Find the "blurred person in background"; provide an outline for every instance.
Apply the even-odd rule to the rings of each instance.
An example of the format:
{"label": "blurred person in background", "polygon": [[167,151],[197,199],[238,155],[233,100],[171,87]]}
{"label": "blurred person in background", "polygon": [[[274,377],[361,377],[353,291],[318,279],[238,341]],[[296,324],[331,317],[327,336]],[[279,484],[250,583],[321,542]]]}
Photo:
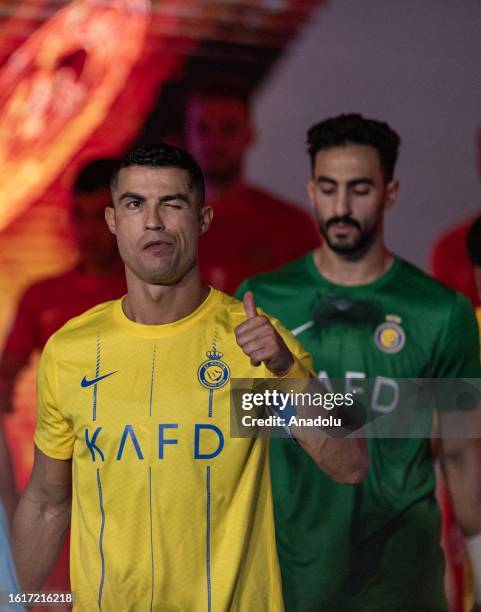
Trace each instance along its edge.
{"label": "blurred person in background", "polygon": [[320,237],[313,219],[298,206],[292,205],[260,188],[246,182],[244,174],[247,153],[255,138],[247,93],[239,84],[227,83],[207,83],[187,94],[185,110],[185,143],[203,170],[206,183],[206,199],[214,210],[214,218],[210,231],[201,237],[199,246],[200,258],[200,270],[203,281],[231,295],[241,281],[254,274],[273,269],[319,245]]}
{"label": "blurred person in background", "polygon": [[[481,216],[477,216],[468,228],[466,239],[466,250],[471,264],[478,297],[481,303]],[[475,597],[481,601],[481,576],[473,570],[474,568],[465,564],[463,574],[465,609],[470,610]],[[451,542],[446,542],[452,549],[449,554],[456,559],[463,559],[462,540],[454,536]],[[476,566],[481,566],[481,536],[478,544],[467,548],[470,558],[477,558]],[[481,338],[481,305],[479,305],[475,311]],[[445,507],[449,505],[449,497],[442,498]],[[478,448],[481,448],[481,441],[478,440]],[[480,151],[481,149],[481,131],[480,133]],[[480,154],[480,170],[481,168],[481,152]]]}
{"label": "blurred person in background", "polygon": [[[70,213],[72,228],[78,251],[78,262],[74,268],[58,276],[37,282],[28,288],[21,299],[1,357],[0,366],[0,411],[13,412],[13,398],[16,379],[35,353],[42,350],[49,337],[68,320],[96,304],[120,297],[126,292],[122,263],[118,254],[115,239],[105,226],[105,207],[110,204],[110,178],[117,161],[108,159],[98,159],[85,166],[80,172],[73,186]],[[24,405],[32,414],[22,416],[21,422],[16,420],[9,425],[9,431],[17,442],[12,458],[17,481],[21,483],[27,481],[31,468],[30,458],[35,424],[35,407],[33,401]],[[69,590],[69,546],[67,541],[58,562],[45,586],[46,590]],[[17,426],[21,433],[17,435]]]}
{"label": "blurred person in background", "polygon": [[[261,309],[279,319],[312,355],[319,379],[337,391],[356,391],[364,401],[370,418],[391,416],[407,422],[399,378],[481,378],[477,324],[469,301],[387,250],[384,241],[384,215],[396,202],[400,183],[393,176],[401,139],[386,123],[351,114],[329,119],[312,127],[307,134],[312,173],[307,190],[323,236],[323,246],[273,272],[261,274],[242,284],[237,297],[252,290]],[[372,437],[368,442],[372,468],[358,488],[339,484],[314,469],[287,440],[271,438],[270,457],[277,540],[287,612],[448,612],[444,588],[444,562],[440,542],[440,513],[435,498],[434,460],[428,436]],[[479,446],[474,439],[439,439],[439,453],[457,519],[470,552],[477,583],[481,587],[481,487]],[[481,605],[481,593],[476,591],[476,602]]]}
{"label": "blurred person in background", "polygon": [[33,352],[41,350],[50,336],[68,320],[100,302],[116,298],[124,294],[126,290],[121,263],[113,236],[105,229],[104,210],[110,201],[109,180],[115,164],[115,160],[101,159],[92,162],[83,168],[74,184],[70,211],[72,227],[79,254],[78,262],[75,268],[55,277],[37,282],[28,288],[21,299],[3,350],[0,363],[0,410],[7,412],[12,411],[12,397],[15,382],[20,372],[28,363]]}
{"label": "blurred person in background", "polygon": [[[481,301],[474,277],[473,270],[466,247],[466,239],[473,222],[473,216],[466,221],[443,234],[435,243],[431,257],[431,267],[434,276],[443,283],[467,296],[475,307],[480,305]],[[476,144],[477,156],[477,170],[481,179],[481,129],[478,129]]]}
{"label": "blurred person in background", "polygon": [[[481,303],[481,216],[478,216],[471,225],[467,234],[466,241],[466,246],[469,258],[473,271],[477,293]],[[476,307],[476,315],[479,327],[481,328],[481,306]]]}

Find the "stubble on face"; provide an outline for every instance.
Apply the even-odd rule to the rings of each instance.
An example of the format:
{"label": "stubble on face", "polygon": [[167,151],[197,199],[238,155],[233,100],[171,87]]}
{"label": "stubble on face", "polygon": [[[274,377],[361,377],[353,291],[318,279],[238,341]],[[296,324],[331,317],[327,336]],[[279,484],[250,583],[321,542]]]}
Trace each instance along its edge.
{"label": "stubble on face", "polygon": [[[372,227],[367,227],[349,215],[338,217],[332,217],[324,223],[319,223],[320,232],[328,246],[335,252],[341,255],[352,256],[360,255],[368,249],[377,234],[381,220],[380,218]],[[356,231],[348,231],[352,226]]]}

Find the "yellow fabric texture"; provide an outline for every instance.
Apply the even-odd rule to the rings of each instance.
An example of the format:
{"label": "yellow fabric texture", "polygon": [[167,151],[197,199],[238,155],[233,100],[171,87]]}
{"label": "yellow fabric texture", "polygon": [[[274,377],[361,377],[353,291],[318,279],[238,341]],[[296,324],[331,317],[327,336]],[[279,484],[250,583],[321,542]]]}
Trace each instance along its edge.
{"label": "yellow fabric texture", "polygon": [[[242,303],[212,288],[206,300],[189,316],[171,324],[147,326],[130,321],[123,312],[121,300],[104,303],[71,320],[49,339],[39,366],[36,444],[44,454],[56,459],[72,459],[73,487],[71,534],[71,578],[78,611],[102,610],[127,612],[140,610],[185,611],[283,611],[275,538],[268,459],[268,438],[236,439],[230,437],[229,377],[246,378],[272,377],[263,365],[254,368],[235,341],[234,328],[246,319]],[[275,324],[303,366],[296,362],[291,375],[297,377],[312,368],[309,355],[276,320]]]}

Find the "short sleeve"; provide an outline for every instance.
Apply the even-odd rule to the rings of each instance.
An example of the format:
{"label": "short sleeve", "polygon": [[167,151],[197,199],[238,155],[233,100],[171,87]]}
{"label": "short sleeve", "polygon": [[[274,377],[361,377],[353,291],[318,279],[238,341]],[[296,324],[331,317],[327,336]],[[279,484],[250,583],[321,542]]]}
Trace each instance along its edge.
{"label": "short sleeve", "polygon": [[48,456],[57,459],[69,459],[73,456],[74,434],[70,425],[62,415],[58,400],[56,364],[54,350],[55,335],[47,342],[40,359],[37,377],[37,400],[36,427],[34,439],[37,447]]}
{"label": "short sleeve", "polygon": [[468,300],[457,292],[438,348],[434,376],[438,378],[481,378],[479,334],[474,310]]}

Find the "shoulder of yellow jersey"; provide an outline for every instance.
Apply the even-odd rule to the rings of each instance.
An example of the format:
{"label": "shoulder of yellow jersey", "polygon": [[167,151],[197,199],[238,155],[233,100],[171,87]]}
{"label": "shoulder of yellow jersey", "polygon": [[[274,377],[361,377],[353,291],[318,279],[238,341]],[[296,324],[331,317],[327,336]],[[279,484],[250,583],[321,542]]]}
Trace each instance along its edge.
{"label": "shoulder of yellow jersey", "polygon": [[106,301],[91,308],[77,316],[72,318],[68,321],[52,335],[51,339],[59,340],[68,338],[73,332],[77,332],[82,329],[88,329],[97,327],[104,322],[106,318],[110,317],[112,312],[113,306],[117,300]]}

